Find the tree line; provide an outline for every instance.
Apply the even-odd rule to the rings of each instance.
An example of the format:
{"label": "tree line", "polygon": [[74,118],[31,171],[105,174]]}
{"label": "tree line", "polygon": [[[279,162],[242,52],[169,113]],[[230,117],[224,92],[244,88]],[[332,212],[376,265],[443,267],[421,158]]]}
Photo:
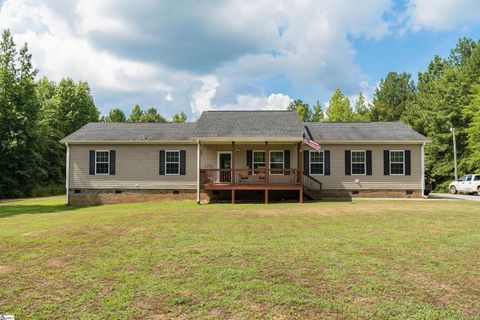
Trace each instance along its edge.
{"label": "tree line", "polygon": [[[131,114],[127,120],[122,110],[117,108],[111,110],[106,117],[100,117],[100,113],[93,100],[88,83],[83,81],[76,82],[71,79],[65,78],[56,83],[46,78],[36,79],[38,70],[33,67],[31,55],[26,44],[17,49],[10,32],[5,30],[0,41],[0,198],[9,198],[60,194],[64,192],[65,174],[65,146],[59,143],[61,139],[90,122],[106,121],[157,122],[167,122],[166,118],[159,114],[155,108],[149,108],[144,111],[137,104],[133,109]],[[173,116],[173,122],[186,122],[186,116],[183,112]]]}
{"label": "tree line", "polygon": [[460,175],[480,171],[480,42],[462,37],[446,59],[436,55],[431,61],[425,71],[419,72],[415,81],[408,72],[390,72],[380,82],[374,93],[373,101],[367,105],[361,92],[352,107],[350,100],[337,88],[333,94],[324,113],[319,101],[312,107],[301,100],[294,100],[287,109],[297,110],[304,121],[402,121],[432,140],[425,147],[425,163],[426,175],[435,181],[439,189],[445,189],[454,176],[452,134],[449,128],[456,127],[458,166]]}

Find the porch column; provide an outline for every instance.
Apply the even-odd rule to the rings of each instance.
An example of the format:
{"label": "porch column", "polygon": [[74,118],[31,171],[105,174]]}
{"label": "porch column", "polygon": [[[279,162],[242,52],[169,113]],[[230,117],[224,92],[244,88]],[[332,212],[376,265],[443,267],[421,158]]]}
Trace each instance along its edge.
{"label": "porch column", "polygon": [[200,166],[201,160],[200,161],[201,154],[200,149],[201,147],[200,142],[201,141],[197,140],[197,184],[197,204],[200,204]]}
{"label": "porch column", "polygon": [[268,191],[269,193],[268,189],[265,189],[265,204],[268,204]]}
{"label": "porch column", "polygon": [[231,191],[232,205],[236,204],[235,203],[235,189],[232,189]]}
{"label": "porch column", "polygon": [[266,141],[265,144],[265,165],[266,169],[265,174],[265,182],[268,186],[269,182],[269,176],[270,172],[269,170],[270,166],[269,151],[268,141]]}
{"label": "porch column", "polygon": [[298,144],[298,155],[297,160],[298,164],[297,166],[299,171],[298,172],[298,183],[302,183],[303,173],[304,170],[303,165],[304,164],[303,157],[303,143],[301,142],[299,143]]}

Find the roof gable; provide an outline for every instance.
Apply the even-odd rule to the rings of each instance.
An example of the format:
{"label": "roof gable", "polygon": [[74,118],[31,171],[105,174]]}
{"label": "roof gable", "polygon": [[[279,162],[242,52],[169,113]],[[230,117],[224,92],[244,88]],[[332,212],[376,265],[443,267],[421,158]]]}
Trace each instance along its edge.
{"label": "roof gable", "polygon": [[297,112],[293,111],[207,111],[202,113],[201,117],[198,119],[194,137],[203,138],[221,137],[230,138],[289,138],[302,139],[303,135],[303,125]]}

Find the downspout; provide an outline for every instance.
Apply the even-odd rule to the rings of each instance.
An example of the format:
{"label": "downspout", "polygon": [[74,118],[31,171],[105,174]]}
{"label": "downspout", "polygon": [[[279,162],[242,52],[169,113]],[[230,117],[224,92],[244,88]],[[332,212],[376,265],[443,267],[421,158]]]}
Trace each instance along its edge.
{"label": "downspout", "polygon": [[200,204],[200,153],[201,155],[200,148],[200,142],[197,138],[197,177],[196,185],[197,191],[197,204]]}
{"label": "downspout", "polygon": [[423,198],[427,198],[424,193],[425,187],[425,177],[424,158],[424,152],[425,142],[423,142],[421,148],[421,190],[422,194],[421,194]]}
{"label": "downspout", "polygon": [[69,143],[65,143],[67,148],[66,151],[66,182],[65,186],[66,190],[66,206],[70,205],[69,204],[69,189],[70,171],[70,148],[68,144]]}

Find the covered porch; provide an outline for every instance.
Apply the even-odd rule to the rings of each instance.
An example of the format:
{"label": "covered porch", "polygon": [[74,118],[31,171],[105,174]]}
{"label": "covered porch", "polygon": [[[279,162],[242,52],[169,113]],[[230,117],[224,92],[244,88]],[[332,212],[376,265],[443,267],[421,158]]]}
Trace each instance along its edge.
{"label": "covered porch", "polygon": [[286,190],[298,193],[299,203],[303,202],[303,194],[306,177],[303,168],[303,141],[236,141],[222,142],[218,141],[198,142],[199,152],[199,184],[201,189],[205,191],[223,191],[227,190],[231,192],[232,203],[235,203],[235,190],[249,190],[256,191],[263,190],[265,203],[269,203],[269,190]]}

